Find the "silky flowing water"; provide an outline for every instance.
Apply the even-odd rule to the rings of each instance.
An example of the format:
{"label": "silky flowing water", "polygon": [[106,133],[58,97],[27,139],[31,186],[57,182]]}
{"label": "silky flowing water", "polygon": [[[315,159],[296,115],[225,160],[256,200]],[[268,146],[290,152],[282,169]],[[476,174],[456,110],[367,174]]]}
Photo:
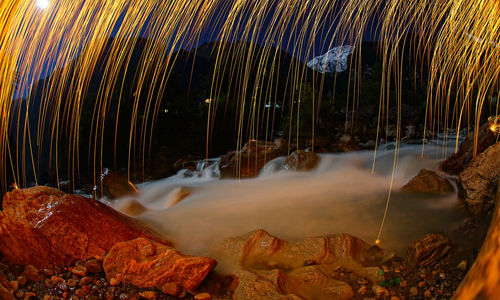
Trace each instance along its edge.
{"label": "silky flowing water", "polygon": [[[213,165],[198,172],[184,170],[175,176],[158,181],[139,185],[140,193],[135,199],[122,199],[114,203],[114,207],[128,214],[131,202],[137,201],[148,209],[135,217],[152,227],[174,243],[175,247],[185,253],[213,257],[219,261],[219,271],[231,272],[234,265],[225,258],[222,249],[223,241],[227,238],[241,235],[257,229],[263,229],[276,236],[294,242],[308,237],[339,233],[348,233],[371,243],[375,242],[384,211],[392,178],[395,153],[394,144],[381,146],[377,152],[375,167],[372,174],[374,151],[362,151],[338,154],[321,154],[319,166],[311,172],[291,172],[283,168],[285,158],[278,158],[268,163],[258,178],[242,180],[220,180],[217,173],[217,160],[212,161]],[[381,246],[395,251],[403,257],[409,244],[428,233],[448,232],[459,226],[466,217],[456,193],[441,197],[429,195],[400,193],[399,189],[418,173],[422,168],[437,170],[439,162],[453,152],[455,145],[435,142],[426,145],[422,157],[422,145],[401,145],[386,223],[381,238]]]}

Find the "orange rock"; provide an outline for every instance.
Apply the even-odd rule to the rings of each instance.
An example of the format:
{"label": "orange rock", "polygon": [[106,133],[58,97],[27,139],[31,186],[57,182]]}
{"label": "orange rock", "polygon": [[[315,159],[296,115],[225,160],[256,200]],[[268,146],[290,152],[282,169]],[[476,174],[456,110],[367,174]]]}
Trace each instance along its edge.
{"label": "orange rock", "polygon": [[172,282],[168,283],[167,283],[161,287],[161,291],[166,294],[173,296],[177,296],[181,291],[182,289],[179,285],[179,284]]}
{"label": "orange rock", "polygon": [[251,140],[238,152],[234,151],[222,157],[219,166],[221,177],[226,178],[239,178],[237,177],[245,178],[256,177],[259,173],[266,163],[280,155],[280,147],[271,142]]}
{"label": "orange rock", "polygon": [[33,265],[41,268],[53,265],[64,266],[69,266],[80,260],[86,260],[93,257],[101,257],[116,243],[142,237],[146,237],[167,244],[163,239],[146,227],[134,220],[97,201],[80,196],[67,194],[52,188],[39,186],[27,189],[18,189],[6,194],[3,200],[3,211],[0,215],[0,250],[9,262],[24,265]]}
{"label": "orange rock", "polygon": [[156,287],[162,288],[168,283],[176,283],[187,290],[195,290],[216,265],[216,261],[209,258],[183,255],[174,249],[159,243],[143,238],[133,240],[116,244],[105,257],[103,263],[104,270],[108,279],[120,277],[122,282],[145,288]]}
{"label": "orange rock", "polygon": [[138,295],[142,298],[150,300],[154,300],[157,299],[158,296],[156,292],[152,291],[143,291],[145,292],[140,292]]}

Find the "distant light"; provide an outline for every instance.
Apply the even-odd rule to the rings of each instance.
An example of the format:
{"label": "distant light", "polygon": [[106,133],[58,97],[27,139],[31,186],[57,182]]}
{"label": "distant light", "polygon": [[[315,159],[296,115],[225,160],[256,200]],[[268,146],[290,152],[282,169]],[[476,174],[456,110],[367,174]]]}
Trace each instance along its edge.
{"label": "distant light", "polygon": [[376,245],[378,245],[382,242],[381,241],[377,239],[375,242]]}
{"label": "distant light", "polygon": [[49,7],[50,3],[50,1],[48,0],[36,0],[36,4],[38,7],[39,8],[43,10]]}
{"label": "distant light", "polygon": [[213,99],[206,99],[205,102],[206,104],[210,104],[212,100]]}

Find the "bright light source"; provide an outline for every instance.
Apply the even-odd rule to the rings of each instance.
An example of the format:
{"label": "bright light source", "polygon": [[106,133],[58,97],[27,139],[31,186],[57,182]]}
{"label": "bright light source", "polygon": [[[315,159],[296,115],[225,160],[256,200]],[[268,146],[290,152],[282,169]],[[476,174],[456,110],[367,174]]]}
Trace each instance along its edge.
{"label": "bright light source", "polygon": [[489,121],[490,129],[492,132],[496,133],[500,133],[500,115],[495,117],[490,117],[488,121]]}
{"label": "bright light source", "polygon": [[212,100],[213,99],[206,99],[205,102],[206,104],[210,104]]}
{"label": "bright light source", "polygon": [[47,8],[50,4],[49,0],[36,0],[36,4],[38,7],[39,8],[43,10]]}

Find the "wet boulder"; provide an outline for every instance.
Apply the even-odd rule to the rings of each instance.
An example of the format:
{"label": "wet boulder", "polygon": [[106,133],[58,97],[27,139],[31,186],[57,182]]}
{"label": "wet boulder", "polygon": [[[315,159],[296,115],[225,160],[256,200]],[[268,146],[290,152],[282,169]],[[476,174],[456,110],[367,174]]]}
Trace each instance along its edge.
{"label": "wet boulder", "polygon": [[459,148],[459,151],[443,162],[441,164],[441,169],[448,173],[456,175],[463,171],[475,157],[483,152],[498,141],[499,134],[491,129],[491,120],[479,128],[477,135],[477,143],[474,142],[475,138],[474,133],[471,133],[462,143]]}
{"label": "wet boulder", "polygon": [[38,186],[32,188],[15,190],[6,194],[3,200],[3,211],[0,215],[0,250],[9,262],[21,265],[31,265],[41,268],[53,265],[62,266],[69,266],[78,261],[82,261],[94,257],[101,257],[113,247],[116,243],[130,240],[140,237],[146,237],[165,244],[170,244],[158,235],[135,220],[119,213],[111,208],[95,200],[76,195],[70,195],[49,187]]}
{"label": "wet boulder", "polygon": [[100,179],[101,181],[102,194],[110,199],[114,199],[126,196],[133,195],[137,194],[137,190],[135,186],[124,176],[118,172],[105,169]]}
{"label": "wet boulder", "polygon": [[347,134],[343,134],[338,138],[336,142],[331,145],[330,148],[331,152],[348,152],[360,150],[360,148],[359,141],[351,136]]}
{"label": "wet boulder", "polygon": [[415,242],[409,247],[407,252],[408,256],[407,258],[410,265],[422,266],[426,266],[431,264],[446,256],[450,252],[452,248],[452,242],[445,235],[441,234],[428,234],[423,238]]}
{"label": "wet boulder", "polygon": [[496,143],[495,145],[491,146],[472,161],[465,170],[461,172],[457,178],[457,183],[466,205],[467,209],[475,216],[479,216],[488,212],[495,204],[495,199],[497,191],[498,183],[500,179],[500,143]]}
{"label": "wet boulder", "polygon": [[410,180],[406,185],[400,189],[405,192],[422,193],[426,193],[444,195],[455,192],[455,190],[453,186],[448,179],[442,177],[435,172],[427,169],[422,169],[417,176]]}
{"label": "wet boulder", "polygon": [[272,142],[252,140],[245,144],[241,151],[234,151],[229,153],[222,157],[219,166],[220,174],[222,178],[249,178],[257,176],[266,163],[280,155],[280,150],[279,146]]}
{"label": "wet boulder", "polygon": [[315,168],[318,164],[320,160],[319,156],[313,152],[306,150],[297,150],[290,155],[285,161],[285,169],[293,171],[309,171]]}
{"label": "wet boulder", "polygon": [[134,240],[117,243],[104,258],[103,267],[108,280],[115,282],[120,282],[132,284],[138,287],[148,288],[155,287],[161,288],[166,285],[170,285],[175,284],[187,290],[195,290],[216,265],[216,261],[210,258],[183,255],[173,248],[157,242],[144,238],[139,238]]}

